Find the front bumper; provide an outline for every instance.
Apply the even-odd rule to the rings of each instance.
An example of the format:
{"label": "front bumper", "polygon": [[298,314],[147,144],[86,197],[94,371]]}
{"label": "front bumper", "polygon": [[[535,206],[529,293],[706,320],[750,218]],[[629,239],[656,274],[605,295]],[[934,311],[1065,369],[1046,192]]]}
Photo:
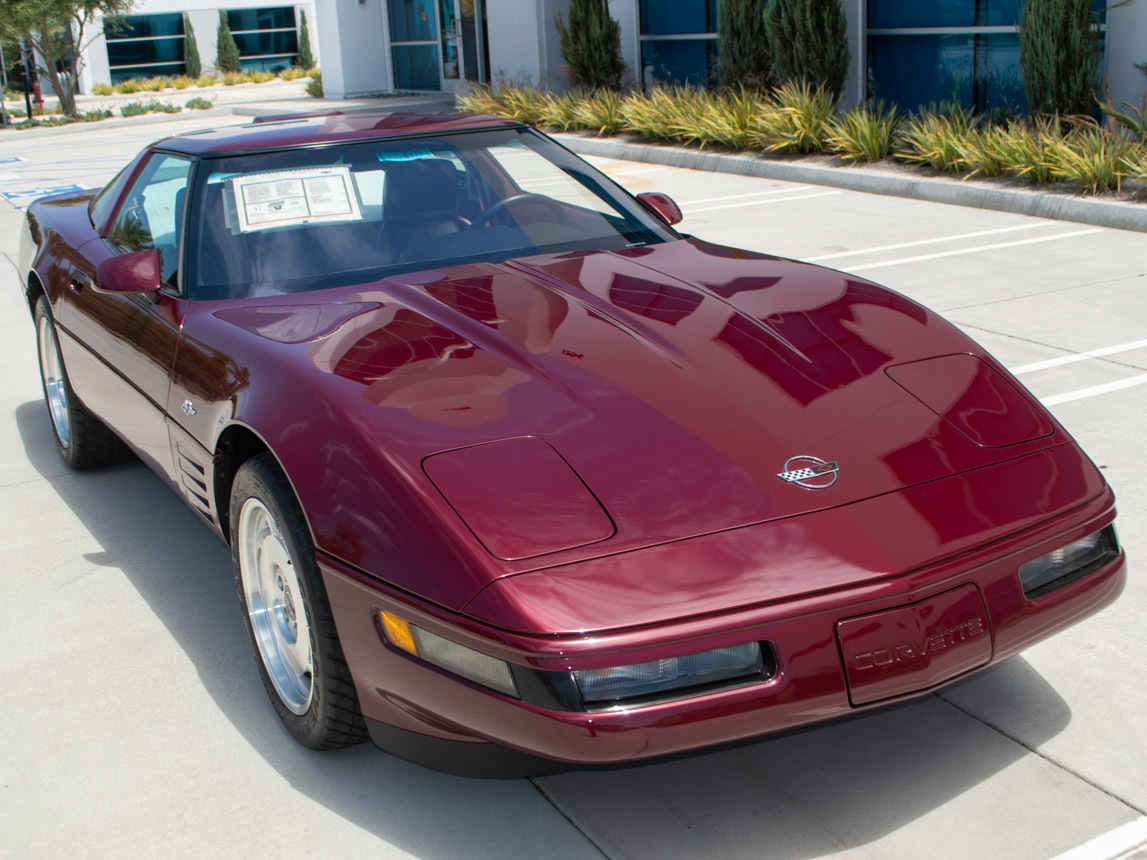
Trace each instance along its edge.
{"label": "front bumper", "polygon": [[[365,716],[378,744],[432,766],[482,773],[482,769],[458,763],[482,758],[477,749],[496,744],[532,757],[578,765],[628,762],[730,742],[825,720],[917,696],[1009,656],[1114,601],[1125,584],[1125,559],[1122,552],[1098,569],[1034,600],[1025,597],[1016,572],[1022,563],[1107,526],[1115,519],[1114,497],[1105,485],[1098,495],[1050,518],[939,562],[857,585],[649,625],[595,633],[540,636],[511,631],[417,600],[320,553],[319,562],[342,643]],[[768,643],[776,658],[776,671],[768,680],[647,704],[578,712],[547,708],[510,698],[430,666],[388,645],[377,624],[378,610],[394,612],[454,640],[514,664],[554,672],[604,667],[755,641]],[[990,642],[976,642],[986,658],[943,665],[914,679],[911,689],[876,698],[851,695],[838,635],[840,621],[919,603],[955,590],[976,591],[983,601]],[[436,760],[421,742],[413,753],[399,739],[440,740],[440,748],[474,750],[474,755]],[[745,541],[745,529],[728,533],[727,540]],[[511,772],[528,772],[519,755]]]}

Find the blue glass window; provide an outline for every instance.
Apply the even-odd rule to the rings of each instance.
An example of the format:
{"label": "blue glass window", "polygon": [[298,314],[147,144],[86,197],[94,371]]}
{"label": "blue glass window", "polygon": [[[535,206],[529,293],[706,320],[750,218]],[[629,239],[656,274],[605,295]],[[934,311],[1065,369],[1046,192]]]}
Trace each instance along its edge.
{"label": "blue glass window", "polygon": [[289,31],[277,31],[246,33],[234,33],[233,37],[239,49],[241,57],[277,54],[286,54],[293,55],[297,53],[297,33],[293,29]]}
{"label": "blue glass window", "polygon": [[640,31],[642,35],[692,34],[717,33],[717,0],[640,0]]}
{"label": "blue glass window", "polygon": [[869,96],[895,102],[903,109],[911,111],[931,101],[953,100],[981,111],[1001,106],[1022,112],[1027,109],[1020,66],[1018,37],[1013,34],[979,34],[981,35],[868,36]]}
{"label": "blue glass window", "polygon": [[105,21],[105,33],[111,83],[116,83],[134,77],[172,76],[183,74],[185,70],[183,61],[184,33],[182,12],[150,15],[129,15],[118,21]]}
{"label": "blue glass window", "polygon": [[643,74],[643,80],[646,86],[661,84],[687,84],[704,87],[716,83],[716,66],[717,54],[715,40],[709,39],[691,40],[645,40],[641,42]]}
{"label": "blue glass window", "polygon": [[396,45],[392,47],[394,71],[394,84],[396,89],[426,89],[435,90],[440,89],[440,83],[437,44],[427,44],[425,45]]}
{"label": "blue glass window", "polygon": [[234,32],[239,31],[267,30],[280,29],[295,29],[295,17],[293,7],[274,7],[267,8],[240,10],[227,10],[228,27]]}
{"label": "blue glass window", "polygon": [[436,39],[433,0],[389,0],[391,39],[395,42],[420,41],[430,41]]}
{"label": "blue glass window", "polygon": [[182,13],[171,13],[169,14],[139,15],[128,15],[119,20],[104,20],[105,38],[108,42],[126,39],[172,36],[184,36]]}
{"label": "blue glass window", "polygon": [[112,67],[159,63],[183,63],[183,37],[172,38],[156,39],[108,43],[108,64]]}
{"label": "blue glass window", "polygon": [[227,21],[240,54],[240,68],[246,70],[275,70],[291,65],[298,50],[294,6],[235,10],[226,10]]}
{"label": "blue glass window", "polygon": [[[941,2],[921,2],[917,0],[868,0],[868,28],[875,29],[936,27],[1014,26],[1018,20],[1024,0],[945,0]],[[1103,22],[1106,17],[1106,0],[1092,0],[1092,8]]]}

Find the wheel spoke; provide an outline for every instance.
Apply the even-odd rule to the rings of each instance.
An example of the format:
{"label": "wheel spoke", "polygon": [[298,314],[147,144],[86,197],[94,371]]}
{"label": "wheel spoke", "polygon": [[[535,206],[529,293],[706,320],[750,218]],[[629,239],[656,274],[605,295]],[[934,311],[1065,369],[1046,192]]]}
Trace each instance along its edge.
{"label": "wheel spoke", "polygon": [[271,512],[259,499],[249,498],[244,503],[239,515],[238,552],[241,579],[252,629],[267,674],[284,705],[297,714],[305,713],[313,695],[313,658],[304,596],[283,536]]}
{"label": "wheel spoke", "polygon": [[46,316],[41,316],[38,325],[40,365],[48,408],[55,432],[61,447],[66,449],[70,443],[70,425],[67,404],[67,389],[55,331],[50,319]]}

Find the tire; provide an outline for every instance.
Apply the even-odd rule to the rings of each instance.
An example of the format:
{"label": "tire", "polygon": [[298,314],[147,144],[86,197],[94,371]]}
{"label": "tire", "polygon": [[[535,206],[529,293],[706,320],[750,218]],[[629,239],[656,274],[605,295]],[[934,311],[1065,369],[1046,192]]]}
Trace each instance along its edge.
{"label": "tire", "polygon": [[273,456],[265,452],[246,461],[235,476],[230,503],[230,533],[236,585],[249,636],[263,682],[276,712],[291,735],[303,745],[319,751],[355,745],[368,737],[354,687],[341,647],[315,556],[315,550],[304,515],[285,476]]}
{"label": "tire", "polygon": [[65,463],[73,469],[82,470],[124,462],[133,458],[131,450],[107,426],[84,407],[73,391],[62,358],[55,326],[47,299],[41,295],[36,306],[37,346],[43,389],[57,449]]}

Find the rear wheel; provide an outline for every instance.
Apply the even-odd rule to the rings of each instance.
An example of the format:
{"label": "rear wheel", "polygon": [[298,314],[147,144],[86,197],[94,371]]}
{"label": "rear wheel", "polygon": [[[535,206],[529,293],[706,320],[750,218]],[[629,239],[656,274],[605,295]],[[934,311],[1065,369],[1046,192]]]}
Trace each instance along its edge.
{"label": "rear wheel", "polygon": [[41,295],[36,307],[36,319],[39,362],[45,398],[58,451],[63,459],[71,468],[79,470],[98,467],[126,461],[132,457],[130,449],[104,424],[83,406],[72,389],[62,359],[55,326],[47,299]]}
{"label": "rear wheel", "polygon": [[230,504],[231,541],[237,588],[260,673],[275,710],[290,733],[303,745],[316,749],[332,749],[351,745],[366,739],[366,730],[315,559],[315,550],[302,511],[283,472],[270,454],[263,454],[246,461],[236,474]]}

